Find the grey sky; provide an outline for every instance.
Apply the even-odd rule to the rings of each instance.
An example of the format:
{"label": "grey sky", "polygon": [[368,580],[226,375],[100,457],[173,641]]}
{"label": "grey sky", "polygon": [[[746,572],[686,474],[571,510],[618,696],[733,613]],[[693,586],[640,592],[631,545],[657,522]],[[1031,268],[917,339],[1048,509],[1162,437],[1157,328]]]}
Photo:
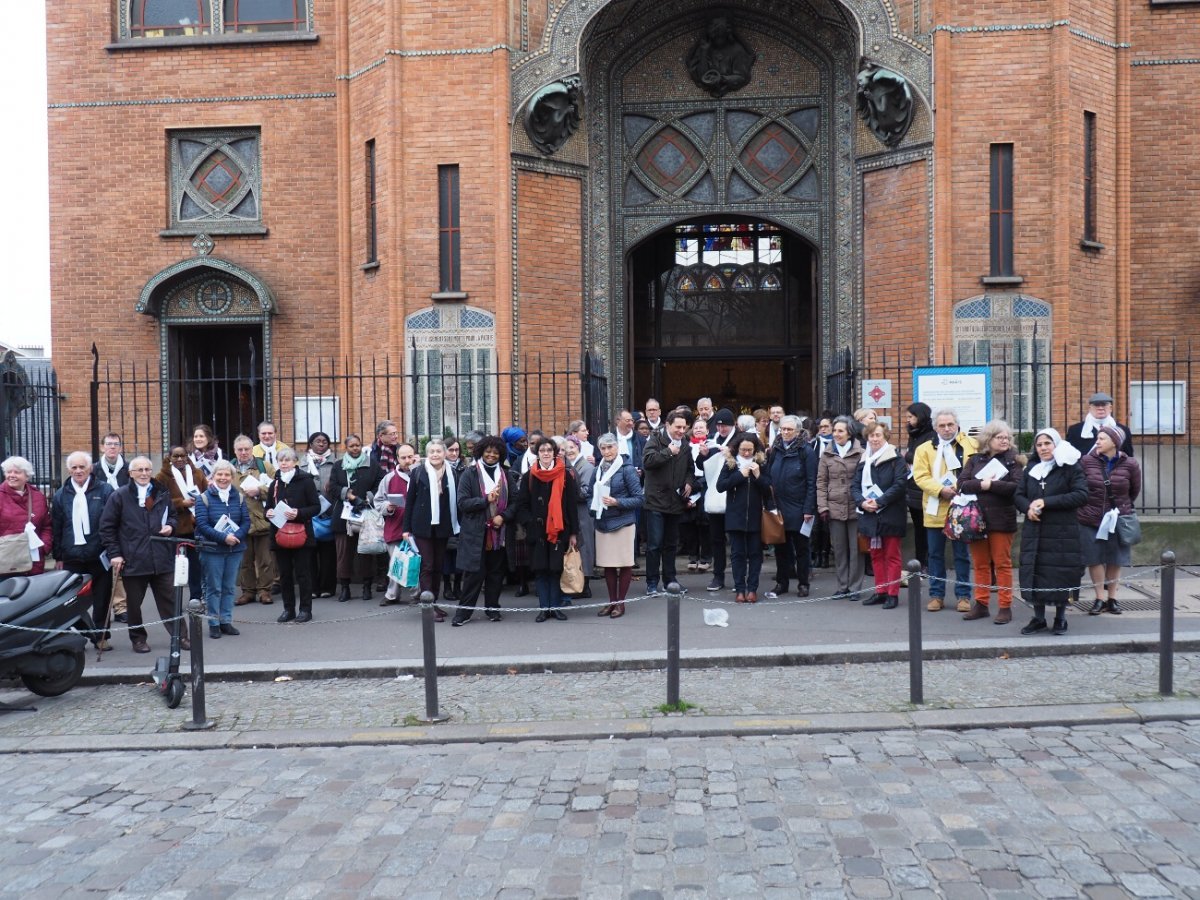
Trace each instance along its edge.
{"label": "grey sky", "polygon": [[0,59],[0,82],[9,86],[0,98],[0,112],[10,138],[0,145],[0,159],[5,175],[4,214],[0,216],[0,310],[0,342],[50,346],[49,237],[45,33],[45,0],[4,3],[10,38]]}

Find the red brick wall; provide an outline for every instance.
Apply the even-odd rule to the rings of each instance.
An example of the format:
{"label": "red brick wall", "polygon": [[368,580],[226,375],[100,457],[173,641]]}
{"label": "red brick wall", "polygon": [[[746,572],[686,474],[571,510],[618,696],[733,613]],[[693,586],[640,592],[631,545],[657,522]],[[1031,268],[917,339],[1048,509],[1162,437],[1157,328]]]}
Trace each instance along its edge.
{"label": "red brick wall", "polygon": [[[167,225],[167,130],[177,128],[243,126],[262,128],[262,215],[269,236],[216,236],[215,254],[250,270],[272,287],[281,308],[274,325],[277,348],[311,347],[312,336],[337,321],[337,248],[331,223],[336,221],[336,151],[333,98],[312,99],[59,108],[50,110],[51,278],[54,361],[66,398],[62,404],[64,449],[90,445],[88,399],[90,344],[95,341],[105,361],[137,361],[156,370],[159,348],[157,319],[134,314],[134,306],[147,280],[170,263],[193,256],[189,237],[161,238],[157,232]],[[52,104],[332,92],[337,32],[329,7],[318,3],[317,43],[216,46],[108,51],[116,26],[95,4],[55,3],[48,10],[48,100]]]}
{"label": "red brick wall", "polygon": [[867,349],[896,348],[923,350],[929,343],[929,280],[928,183],[926,162],[919,162],[865,173],[863,184],[863,279],[866,308],[864,323]]}
{"label": "red brick wall", "polygon": [[[517,171],[517,244],[518,312],[520,327],[520,353],[523,367],[536,366],[539,354],[545,366],[580,368],[583,296],[581,234],[582,220],[582,182],[575,178],[533,172]],[[522,422],[563,433],[568,420],[581,414],[563,404],[554,405],[547,396],[540,405],[527,399],[521,411]]]}

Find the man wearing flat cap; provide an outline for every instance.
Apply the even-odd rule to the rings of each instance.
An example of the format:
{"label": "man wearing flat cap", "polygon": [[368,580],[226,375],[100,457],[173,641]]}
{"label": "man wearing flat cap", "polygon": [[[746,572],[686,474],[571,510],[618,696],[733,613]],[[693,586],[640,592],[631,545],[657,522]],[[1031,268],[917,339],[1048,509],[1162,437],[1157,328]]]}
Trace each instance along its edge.
{"label": "man wearing flat cap", "polygon": [[1084,420],[1069,426],[1065,440],[1082,454],[1087,454],[1094,446],[1097,429],[1105,425],[1119,428],[1125,437],[1119,449],[1130,456],[1134,455],[1131,433],[1128,426],[1117,422],[1113,416],[1113,397],[1107,392],[1097,392],[1089,399],[1089,410]]}

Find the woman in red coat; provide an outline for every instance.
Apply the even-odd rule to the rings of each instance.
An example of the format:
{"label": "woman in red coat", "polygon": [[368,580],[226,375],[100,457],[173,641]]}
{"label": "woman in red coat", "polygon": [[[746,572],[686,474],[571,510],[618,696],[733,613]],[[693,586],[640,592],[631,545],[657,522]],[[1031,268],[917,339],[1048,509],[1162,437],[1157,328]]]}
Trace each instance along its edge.
{"label": "woman in red coat", "polygon": [[1,466],[4,478],[0,488],[0,537],[25,533],[28,524],[32,523],[34,533],[43,546],[30,550],[31,565],[8,572],[0,572],[0,576],[15,575],[35,575],[44,572],[46,558],[51,553],[52,531],[52,521],[48,503],[44,495],[30,483],[35,471],[29,461],[21,457],[13,456],[5,460]]}

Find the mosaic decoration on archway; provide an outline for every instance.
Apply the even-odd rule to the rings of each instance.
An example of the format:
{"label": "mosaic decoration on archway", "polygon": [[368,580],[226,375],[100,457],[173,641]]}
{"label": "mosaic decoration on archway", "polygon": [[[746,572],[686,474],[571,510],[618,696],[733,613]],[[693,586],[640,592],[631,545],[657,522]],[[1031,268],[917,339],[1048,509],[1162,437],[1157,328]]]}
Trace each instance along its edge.
{"label": "mosaic decoration on archway", "polygon": [[597,32],[585,76],[590,139],[588,316],[586,338],[590,346],[609,354],[618,377],[624,371],[627,322],[624,295],[624,254],[648,235],[686,219],[734,213],[776,223],[812,242],[821,257],[820,288],[824,349],[853,340],[856,263],[851,239],[852,223],[854,41],[847,22],[836,28],[825,16],[796,27],[810,7],[797,3],[782,20],[761,13],[758,6],[747,4],[736,13],[723,7],[758,56],[749,84],[717,100],[695,88],[682,69],[687,50],[704,27],[708,14],[678,0],[674,3],[640,6],[641,16],[626,15],[619,30]]}

